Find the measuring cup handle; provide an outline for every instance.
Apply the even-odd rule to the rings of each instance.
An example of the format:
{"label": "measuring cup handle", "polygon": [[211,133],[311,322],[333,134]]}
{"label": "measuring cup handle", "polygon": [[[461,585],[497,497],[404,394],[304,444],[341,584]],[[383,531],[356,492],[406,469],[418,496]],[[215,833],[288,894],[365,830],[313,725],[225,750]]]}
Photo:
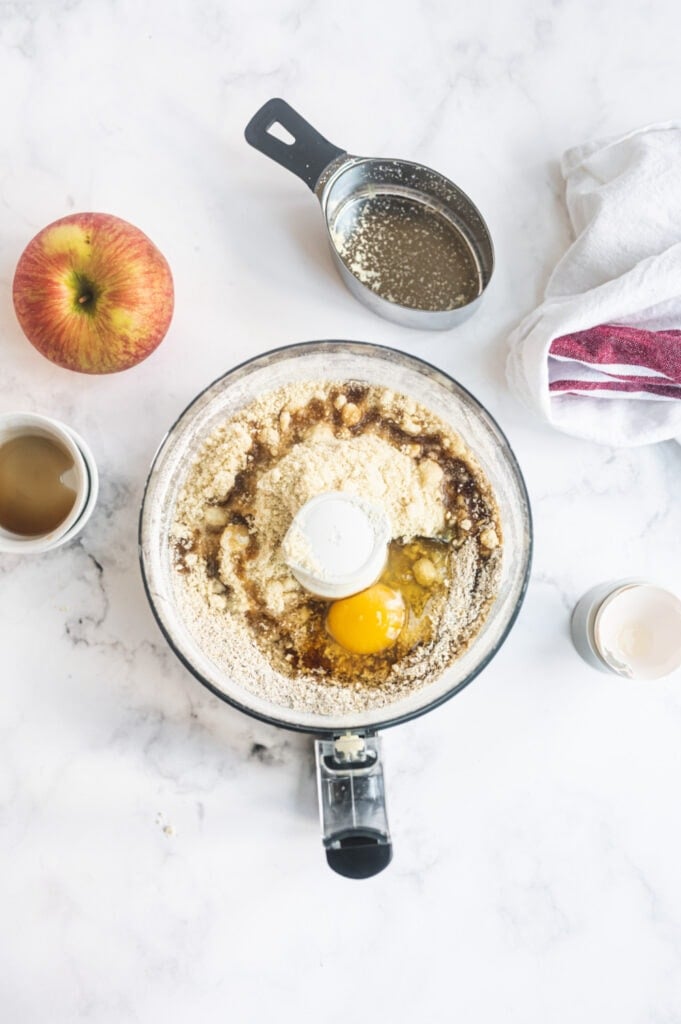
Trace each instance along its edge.
{"label": "measuring cup handle", "polygon": [[[285,101],[277,97],[266,102],[251,119],[245,129],[245,138],[249,144],[301,178],[313,192],[323,171],[332,161],[346,152],[332,144],[320,134]],[[293,138],[288,144],[269,132],[274,124],[280,124]]]}

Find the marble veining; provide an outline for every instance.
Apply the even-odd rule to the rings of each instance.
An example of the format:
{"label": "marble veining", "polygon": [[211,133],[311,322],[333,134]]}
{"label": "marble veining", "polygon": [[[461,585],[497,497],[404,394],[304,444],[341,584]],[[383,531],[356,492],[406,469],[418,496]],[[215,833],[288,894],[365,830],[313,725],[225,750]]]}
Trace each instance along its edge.
{"label": "marble veining", "polygon": [[[101,469],[102,499],[79,541],[35,559],[0,556],[0,899],[0,1004],[6,1024],[235,1021],[379,1019],[518,1024],[670,1024],[681,1021],[681,810],[681,677],[637,685],[594,672],[576,657],[568,638],[568,613],[581,592],[602,579],[642,575],[678,590],[681,574],[679,519],[681,448],[673,443],[620,452],[554,434],[515,402],[504,382],[505,337],[536,301],[570,237],[558,160],[569,145],[678,114],[680,12],[672,0],[587,3],[420,0],[406,7],[349,0],[341,7],[305,0],[135,4],[130,0],[18,0],[0,5],[0,412],[23,407],[63,418],[89,440]],[[532,496],[536,530],[535,567],[524,609],[504,648],[474,684],[437,711],[383,736],[395,862],[371,883],[351,884],[327,871],[320,847],[311,742],[237,714],[201,687],[169,652],[147,605],[137,565],[137,515],[147,469],[164,432],[199,389],[242,359],[288,342],[327,337],[365,339],[422,355],[460,379],[498,418],[518,455]],[[496,244],[497,270],[479,315],[453,332],[432,336],[378,320],[351,298],[335,274],[316,201],[302,184],[245,145],[242,128],[262,101],[283,95],[333,141],[355,152],[421,160],[454,179],[482,209]],[[11,309],[11,280],[20,251],[35,231],[60,215],[86,209],[110,211],[142,227],[165,253],[176,277],[176,314],[167,339],[149,361],[117,377],[87,378],[54,368],[24,341]]]}

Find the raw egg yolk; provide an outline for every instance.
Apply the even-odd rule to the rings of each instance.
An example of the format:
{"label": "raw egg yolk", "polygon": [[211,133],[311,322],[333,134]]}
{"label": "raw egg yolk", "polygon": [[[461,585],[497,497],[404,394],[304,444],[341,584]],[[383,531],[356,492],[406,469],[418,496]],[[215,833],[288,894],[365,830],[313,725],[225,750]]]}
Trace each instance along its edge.
{"label": "raw egg yolk", "polygon": [[358,654],[374,654],[389,648],[396,640],[403,626],[405,618],[405,605],[400,593],[383,584],[378,583],[352,596],[336,601],[330,606],[327,617],[327,629],[334,640],[348,651]]}

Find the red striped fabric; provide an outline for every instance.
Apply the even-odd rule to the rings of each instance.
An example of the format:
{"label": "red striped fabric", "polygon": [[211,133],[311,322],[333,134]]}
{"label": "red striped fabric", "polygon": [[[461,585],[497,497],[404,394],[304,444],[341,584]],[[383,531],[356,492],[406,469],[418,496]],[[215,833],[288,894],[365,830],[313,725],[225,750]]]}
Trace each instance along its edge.
{"label": "red striped fabric", "polygon": [[549,384],[550,393],[610,391],[633,394],[643,392],[665,398],[681,398],[681,388],[676,387],[672,384],[663,384],[657,383],[648,378],[639,378],[635,380],[582,381],[574,379],[556,380]]}
{"label": "red striped fabric", "polygon": [[[605,324],[554,339],[550,347],[552,378],[549,388],[553,394],[565,393],[622,392],[633,396],[637,394],[656,396],[662,398],[681,398],[681,330],[653,331],[613,324]],[[561,366],[563,359],[571,362],[564,367],[564,378]],[[585,379],[580,379],[580,368],[579,363],[584,369]]]}

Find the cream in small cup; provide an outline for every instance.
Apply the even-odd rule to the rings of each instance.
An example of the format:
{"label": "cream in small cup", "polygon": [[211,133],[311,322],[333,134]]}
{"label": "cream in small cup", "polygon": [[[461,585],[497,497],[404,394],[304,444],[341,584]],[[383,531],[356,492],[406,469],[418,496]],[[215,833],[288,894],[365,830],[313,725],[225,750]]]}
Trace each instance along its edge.
{"label": "cream in small cup", "polygon": [[91,507],[92,473],[72,431],[57,420],[34,413],[10,413],[0,416],[0,552],[22,554],[46,552],[73,538],[85,522],[84,509]]}

